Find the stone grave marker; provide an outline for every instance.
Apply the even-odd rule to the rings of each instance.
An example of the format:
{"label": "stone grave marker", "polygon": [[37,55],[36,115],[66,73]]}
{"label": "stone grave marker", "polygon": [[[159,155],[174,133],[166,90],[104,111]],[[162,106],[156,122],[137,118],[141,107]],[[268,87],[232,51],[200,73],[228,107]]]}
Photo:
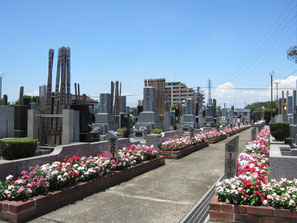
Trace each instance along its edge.
{"label": "stone grave marker", "polygon": [[237,161],[239,149],[239,136],[236,136],[228,142],[226,143],[225,148],[225,178],[231,178],[235,176],[236,176],[237,166]]}
{"label": "stone grave marker", "polygon": [[117,164],[118,162],[118,152],[119,148],[118,143],[118,138],[117,134],[113,131],[108,131],[107,136],[108,144],[108,148],[109,156],[116,161]]}
{"label": "stone grave marker", "polygon": [[256,127],[254,127],[253,129],[252,127],[251,134],[251,141],[257,140],[256,139]]}
{"label": "stone grave marker", "polygon": [[292,96],[288,96],[287,99],[287,112],[288,114],[292,114],[293,112],[293,97]]}

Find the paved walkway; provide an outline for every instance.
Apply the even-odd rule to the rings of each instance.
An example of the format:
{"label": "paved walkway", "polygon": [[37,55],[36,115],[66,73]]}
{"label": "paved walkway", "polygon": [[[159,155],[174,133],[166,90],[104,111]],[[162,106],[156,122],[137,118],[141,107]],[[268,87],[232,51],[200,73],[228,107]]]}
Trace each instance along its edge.
{"label": "paved walkway", "polygon": [[[166,222],[179,222],[193,207],[224,172],[224,148],[225,144],[230,138],[196,152],[178,160],[170,160],[166,159],[166,165],[136,177],[131,180],[112,187],[102,192],[99,192],[55,211],[51,212],[31,221],[33,223],[70,222],[151,222],[157,223]],[[249,129],[239,134],[240,148],[244,148],[244,146],[250,139],[251,134]]]}

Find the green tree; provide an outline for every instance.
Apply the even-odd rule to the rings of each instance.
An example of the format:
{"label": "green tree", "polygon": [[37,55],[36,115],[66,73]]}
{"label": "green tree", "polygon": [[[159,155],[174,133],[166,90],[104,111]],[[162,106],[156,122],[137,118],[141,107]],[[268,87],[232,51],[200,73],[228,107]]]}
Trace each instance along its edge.
{"label": "green tree", "polygon": [[[270,100],[266,102],[262,102],[254,103],[245,107],[246,109],[250,109],[251,111],[251,117],[253,121],[259,121],[264,116],[265,121],[269,119],[268,124],[271,119],[270,114]],[[273,111],[273,117],[276,113],[276,102],[274,102],[272,103]],[[267,113],[265,118],[265,109],[266,110],[269,110],[269,116]],[[264,107],[264,111],[263,111],[262,107]],[[264,112],[264,114],[263,116],[263,112]]]}

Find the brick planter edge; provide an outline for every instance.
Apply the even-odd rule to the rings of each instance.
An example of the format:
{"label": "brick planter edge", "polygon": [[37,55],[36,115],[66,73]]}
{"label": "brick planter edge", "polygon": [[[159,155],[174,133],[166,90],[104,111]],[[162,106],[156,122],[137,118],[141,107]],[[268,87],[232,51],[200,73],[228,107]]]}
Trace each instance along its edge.
{"label": "brick planter edge", "polygon": [[97,178],[87,182],[82,182],[72,187],[67,187],[62,190],[48,193],[47,195],[40,195],[32,198],[26,201],[0,201],[0,217],[7,220],[11,222],[23,222],[34,218],[42,215],[49,212],[57,209],[70,203],[83,198],[97,192],[131,179],[146,172],[159,167],[165,164],[165,158],[161,156],[151,160],[145,161],[141,163],[124,170],[120,171],[116,171],[109,175]]}

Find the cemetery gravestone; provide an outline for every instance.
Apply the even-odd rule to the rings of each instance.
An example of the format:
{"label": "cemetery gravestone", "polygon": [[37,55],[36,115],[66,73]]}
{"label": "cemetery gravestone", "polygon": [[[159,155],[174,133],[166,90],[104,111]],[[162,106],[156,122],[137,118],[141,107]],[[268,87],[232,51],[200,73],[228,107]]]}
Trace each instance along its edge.
{"label": "cemetery gravestone", "polygon": [[145,134],[151,132],[154,128],[162,129],[162,125],[160,121],[160,115],[156,112],[155,111],[155,88],[151,87],[145,87],[143,92],[144,96],[144,105],[143,107],[144,111],[139,114],[138,122],[136,123],[135,127],[137,131],[140,131],[140,129],[145,129],[145,132],[141,131],[141,134]]}
{"label": "cemetery gravestone", "polygon": [[93,128],[95,129],[97,128],[101,130],[101,134],[106,134],[107,131],[112,130],[116,130],[117,126],[115,123],[115,118],[113,114],[112,113],[112,99],[111,94],[107,93],[103,93],[101,94],[100,95],[100,101],[99,114],[98,112],[95,116],[95,123],[93,124]]}
{"label": "cemetery gravestone", "polygon": [[256,128],[254,128],[256,127],[252,128],[251,133],[251,141],[257,140],[256,139]]}
{"label": "cemetery gravestone", "polygon": [[236,175],[237,165],[237,160],[239,149],[239,136],[236,136],[228,142],[226,143],[225,148],[225,178],[231,178],[235,176]]}
{"label": "cemetery gravestone", "polygon": [[118,162],[118,152],[119,148],[118,143],[118,137],[114,131],[108,131],[107,136],[108,144],[108,148],[109,156],[116,161],[117,164]]}

